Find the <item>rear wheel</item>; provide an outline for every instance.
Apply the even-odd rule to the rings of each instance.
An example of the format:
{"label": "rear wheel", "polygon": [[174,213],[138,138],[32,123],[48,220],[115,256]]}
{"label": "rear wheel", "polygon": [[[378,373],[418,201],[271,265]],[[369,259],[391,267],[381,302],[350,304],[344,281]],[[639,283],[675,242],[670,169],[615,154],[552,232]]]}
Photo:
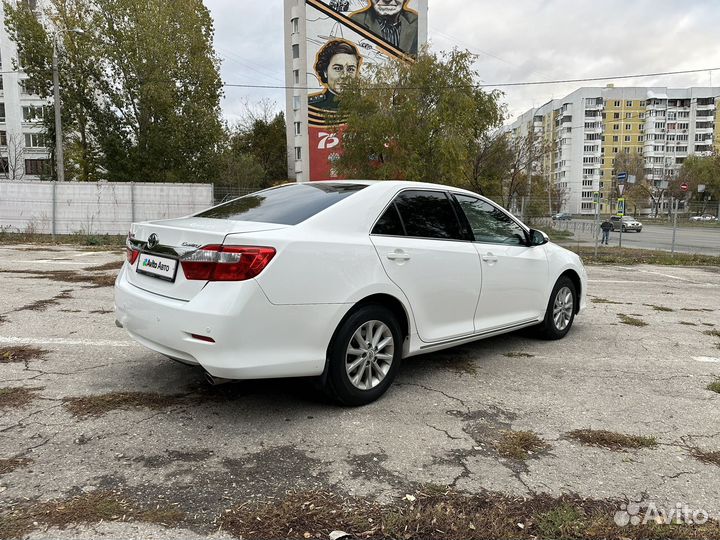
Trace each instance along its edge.
{"label": "rear wheel", "polygon": [[387,308],[377,305],[361,306],[341,323],[329,348],[326,390],[333,398],[342,404],[350,406],[359,406],[368,404],[376,400],[384,394],[392,383],[398,371],[402,353],[402,341],[400,327],[393,313]]}
{"label": "rear wheel", "polygon": [[562,339],[569,331],[573,324],[576,311],[577,301],[577,294],[575,286],[571,279],[563,275],[557,282],[554,288],[549,301],[544,321],[540,329],[540,336],[545,339],[552,340]]}

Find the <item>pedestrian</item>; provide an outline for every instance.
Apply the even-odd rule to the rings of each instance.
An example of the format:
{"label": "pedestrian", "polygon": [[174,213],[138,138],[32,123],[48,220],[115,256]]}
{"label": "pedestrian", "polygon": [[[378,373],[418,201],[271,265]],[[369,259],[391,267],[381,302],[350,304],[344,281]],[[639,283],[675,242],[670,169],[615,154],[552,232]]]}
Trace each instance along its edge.
{"label": "pedestrian", "polygon": [[609,245],[609,241],[610,233],[613,229],[613,225],[608,218],[604,220],[600,227],[602,231],[602,237],[601,244]]}

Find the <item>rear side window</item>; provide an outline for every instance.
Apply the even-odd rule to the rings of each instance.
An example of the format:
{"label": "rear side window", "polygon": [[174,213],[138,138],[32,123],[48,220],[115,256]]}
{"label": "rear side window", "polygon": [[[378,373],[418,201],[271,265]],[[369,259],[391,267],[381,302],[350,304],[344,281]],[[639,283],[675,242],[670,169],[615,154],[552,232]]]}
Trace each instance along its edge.
{"label": "rear side window", "polygon": [[395,200],[395,205],[405,228],[407,236],[421,238],[456,240],[461,240],[465,239],[461,231],[461,227],[452,204],[444,192],[426,191],[403,191]]}
{"label": "rear side window", "polygon": [[405,234],[404,228],[394,203],[393,203],[380,218],[376,224],[372,232],[373,235],[398,236],[404,236]]}
{"label": "rear side window", "polygon": [[268,223],[288,225],[296,225],[367,187],[360,184],[345,184],[318,183],[314,184],[298,184],[281,186],[239,198],[196,215],[196,217]]}

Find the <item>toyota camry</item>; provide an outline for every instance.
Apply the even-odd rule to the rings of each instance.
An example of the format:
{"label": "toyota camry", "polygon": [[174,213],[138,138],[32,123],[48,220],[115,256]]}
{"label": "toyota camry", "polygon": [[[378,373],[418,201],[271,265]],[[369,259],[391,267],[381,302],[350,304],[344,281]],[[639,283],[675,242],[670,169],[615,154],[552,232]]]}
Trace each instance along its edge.
{"label": "toyota camry", "polygon": [[575,316],[586,306],[586,271],[577,255],[549,242],[545,233],[531,229],[489,199],[468,191],[440,185],[392,181],[342,181],[289,184],[247,195],[189,217],[133,224],[127,240],[127,259],[115,283],[116,322],[137,342],[178,362],[200,366],[213,384],[234,380],[288,377],[316,377],[335,400],[347,405],[364,405],[377,399],[390,387],[403,359],[530,327],[546,339],[562,339],[571,329]]}

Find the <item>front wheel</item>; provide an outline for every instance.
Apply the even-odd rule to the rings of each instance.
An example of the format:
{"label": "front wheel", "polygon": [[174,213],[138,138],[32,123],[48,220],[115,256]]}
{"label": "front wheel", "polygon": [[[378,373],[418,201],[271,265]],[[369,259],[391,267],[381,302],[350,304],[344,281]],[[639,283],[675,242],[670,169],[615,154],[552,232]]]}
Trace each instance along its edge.
{"label": "front wheel", "polygon": [[559,340],[566,336],[573,324],[578,300],[575,285],[568,277],[562,276],[557,282],[551,295],[546,312],[544,321],[541,326],[540,335],[543,338],[549,340]]}
{"label": "front wheel", "polygon": [[402,341],[400,328],[395,316],[389,309],[379,305],[361,306],[342,322],[328,350],[328,371],[326,385],[326,391],[341,404],[351,406],[360,406],[368,404],[376,400],[384,394],[392,383],[398,371],[402,355]]}

